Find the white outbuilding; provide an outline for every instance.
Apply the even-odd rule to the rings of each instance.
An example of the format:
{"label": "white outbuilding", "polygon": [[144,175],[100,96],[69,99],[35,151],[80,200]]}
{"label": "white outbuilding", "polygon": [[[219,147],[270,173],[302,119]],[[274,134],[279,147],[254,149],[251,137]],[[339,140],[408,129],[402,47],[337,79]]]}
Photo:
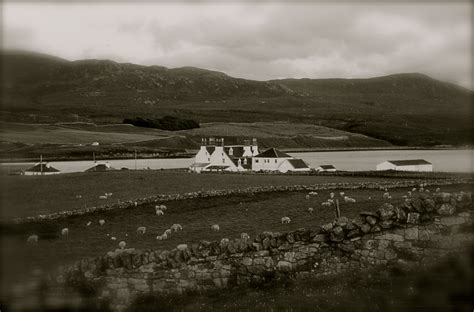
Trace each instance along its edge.
{"label": "white outbuilding", "polygon": [[318,172],[335,172],[337,171],[335,167],[332,165],[322,165],[318,166],[315,170]]}
{"label": "white outbuilding", "polygon": [[427,172],[433,172],[433,167],[431,163],[423,159],[413,159],[411,160],[391,160],[385,161],[381,163],[376,166],[376,170],[380,171],[387,170],[404,171]]}
{"label": "white outbuilding", "polygon": [[306,162],[305,162],[301,159],[287,159],[286,161],[282,162],[280,166],[278,167],[278,171],[283,172],[281,173],[292,172],[306,172],[311,171],[311,169]]}

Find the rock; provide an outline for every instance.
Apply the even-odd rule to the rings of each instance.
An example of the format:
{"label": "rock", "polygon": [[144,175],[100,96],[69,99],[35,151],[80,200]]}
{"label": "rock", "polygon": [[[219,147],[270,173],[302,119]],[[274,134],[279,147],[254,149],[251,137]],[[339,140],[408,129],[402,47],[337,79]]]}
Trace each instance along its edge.
{"label": "rock", "polygon": [[334,226],[333,225],[332,223],[326,223],[328,224],[323,224],[325,225],[321,226],[322,231],[328,233],[332,230]]}
{"label": "rock", "polygon": [[437,213],[441,215],[450,215],[454,214],[455,210],[455,208],[453,205],[446,203],[442,204],[441,204],[437,210]]}
{"label": "rock", "polygon": [[369,233],[371,229],[371,226],[367,224],[363,224],[360,229],[362,229],[360,230],[364,233]]}
{"label": "rock", "polygon": [[468,218],[471,216],[470,212],[462,212],[457,214],[459,217]]}
{"label": "rock", "polygon": [[188,245],[186,244],[181,244],[177,246],[177,249],[181,251],[183,251],[187,249],[188,249]]}
{"label": "rock", "polygon": [[382,221],[378,224],[382,227],[380,228],[387,229],[388,229],[392,227],[393,222],[390,220],[386,220]]}
{"label": "rock", "polygon": [[411,202],[411,206],[413,209],[415,211],[419,213],[423,212],[422,200],[418,198],[417,199],[413,199]]}
{"label": "rock", "polygon": [[405,238],[409,240],[418,240],[419,238],[419,231],[417,227],[411,227],[413,228],[409,228],[405,229]]}
{"label": "rock", "polygon": [[451,200],[451,195],[450,193],[442,192],[440,193],[435,194],[435,201],[440,204],[447,203],[449,203]]}
{"label": "rock", "polygon": [[356,237],[360,235],[360,230],[358,229],[353,229],[355,230],[350,230],[347,234],[347,238],[351,239],[352,238]]}
{"label": "rock", "polygon": [[336,220],[336,226],[341,226],[339,227],[345,228],[349,222],[349,219],[346,217],[341,217]]}
{"label": "rock", "polygon": [[377,223],[377,219],[375,217],[371,216],[367,216],[366,219],[366,220],[368,224],[373,226],[374,225]]}
{"label": "rock", "polygon": [[322,242],[326,241],[327,237],[327,235],[323,234],[318,234],[313,237],[312,241],[317,242]]}
{"label": "rock", "polygon": [[429,214],[425,213],[421,215],[420,220],[422,222],[427,222],[431,220],[431,216]]}
{"label": "rock", "polygon": [[420,214],[415,212],[409,212],[407,216],[407,223],[414,224],[418,224],[419,222]]}
{"label": "rock", "polygon": [[466,223],[466,219],[462,217],[453,216],[449,217],[444,217],[440,219],[440,224],[447,226],[461,225],[465,223]]}
{"label": "rock", "polygon": [[390,220],[391,218],[395,216],[395,210],[394,206],[388,203],[384,203],[377,211],[377,212],[379,216],[382,221]]}
{"label": "rock", "polygon": [[404,241],[404,239],[402,235],[396,234],[387,233],[387,234],[380,235],[374,238],[380,240],[397,241]]}
{"label": "rock", "polygon": [[434,200],[430,198],[425,198],[422,203],[423,207],[424,208],[426,212],[431,212],[435,210],[436,204]]}
{"label": "rock", "polygon": [[379,217],[378,216],[377,213],[372,212],[368,211],[362,211],[364,212],[360,212],[359,215],[363,217],[371,216],[375,218]]}
{"label": "rock", "polygon": [[330,240],[334,242],[339,242],[343,240],[345,236],[344,237],[344,232],[342,228],[343,227],[337,226],[331,231],[330,236]]}
{"label": "rock", "polygon": [[374,225],[371,229],[370,233],[371,232],[374,233],[382,231],[382,230],[381,226],[377,225]]}

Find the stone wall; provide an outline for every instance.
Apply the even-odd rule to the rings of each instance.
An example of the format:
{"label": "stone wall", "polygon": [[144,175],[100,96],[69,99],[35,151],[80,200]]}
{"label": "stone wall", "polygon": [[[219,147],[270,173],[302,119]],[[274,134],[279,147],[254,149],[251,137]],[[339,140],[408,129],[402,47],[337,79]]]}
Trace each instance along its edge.
{"label": "stone wall", "polygon": [[432,180],[428,181],[424,180],[414,180],[390,181],[386,182],[332,183],[305,185],[262,186],[249,187],[240,189],[198,191],[179,194],[161,194],[144,198],[139,198],[125,201],[115,204],[109,204],[72,210],[63,211],[50,214],[44,214],[23,218],[14,218],[11,223],[19,224],[35,222],[40,222],[44,220],[51,220],[97,212],[118,209],[129,209],[141,206],[163,203],[171,201],[195,199],[225,196],[236,195],[254,194],[271,192],[306,191],[314,191],[344,189],[386,189],[419,186],[422,183],[428,186],[439,186],[472,183],[471,178],[459,178],[455,179]]}
{"label": "stone wall", "polygon": [[424,194],[406,200],[404,204],[396,207],[386,203],[375,212],[362,212],[359,219],[349,220],[344,217],[314,229],[303,229],[286,233],[264,232],[252,239],[238,239],[215,242],[202,241],[189,246],[181,245],[171,251],[146,251],[131,249],[118,249],[98,258],[82,260],[71,266],[61,268],[55,278],[55,282],[65,286],[90,285],[98,297],[109,300],[114,310],[123,310],[140,294],[155,293],[184,293],[188,291],[202,291],[268,281],[283,276],[290,277],[314,276],[338,273],[348,269],[358,269],[372,266],[409,265],[421,265],[435,260],[449,253],[462,250],[464,245],[474,241],[474,233],[472,229],[472,199],[470,193],[435,193],[430,196]]}

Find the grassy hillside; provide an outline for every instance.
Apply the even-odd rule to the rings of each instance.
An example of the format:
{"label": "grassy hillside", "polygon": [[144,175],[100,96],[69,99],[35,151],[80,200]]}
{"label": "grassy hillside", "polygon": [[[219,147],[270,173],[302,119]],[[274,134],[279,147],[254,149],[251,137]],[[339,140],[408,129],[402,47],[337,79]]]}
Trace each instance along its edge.
{"label": "grassy hillside", "polygon": [[472,91],[419,74],[401,74],[365,79],[288,79],[268,81],[256,81],[233,78],[223,73],[188,67],[170,69],[158,66],[143,66],[132,64],[122,64],[105,60],[85,60],[72,62],[49,56],[27,53],[2,53],[1,107],[3,120],[33,123],[48,123],[72,121],[94,122],[102,124],[119,123],[125,118],[160,118],[166,115],[195,120],[200,123],[213,122],[239,122],[284,121],[322,126],[365,135],[398,145],[427,146],[443,144],[460,145],[472,143]]}

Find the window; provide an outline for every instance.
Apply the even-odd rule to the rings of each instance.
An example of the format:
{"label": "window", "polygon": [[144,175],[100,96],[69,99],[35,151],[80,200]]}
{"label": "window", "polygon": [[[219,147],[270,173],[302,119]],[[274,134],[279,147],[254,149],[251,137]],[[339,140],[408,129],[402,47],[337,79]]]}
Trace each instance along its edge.
{"label": "window", "polygon": [[243,163],[246,164],[247,164],[247,159],[245,157]]}
{"label": "window", "polygon": [[277,159],[275,159],[275,163],[277,163]]}
{"label": "window", "polygon": [[222,162],[225,163],[225,159],[223,157]]}
{"label": "window", "polygon": [[209,163],[210,162],[210,158],[208,158]]}
{"label": "window", "polygon": [[257,158],[255,161],[257,164],[259,162]]}

